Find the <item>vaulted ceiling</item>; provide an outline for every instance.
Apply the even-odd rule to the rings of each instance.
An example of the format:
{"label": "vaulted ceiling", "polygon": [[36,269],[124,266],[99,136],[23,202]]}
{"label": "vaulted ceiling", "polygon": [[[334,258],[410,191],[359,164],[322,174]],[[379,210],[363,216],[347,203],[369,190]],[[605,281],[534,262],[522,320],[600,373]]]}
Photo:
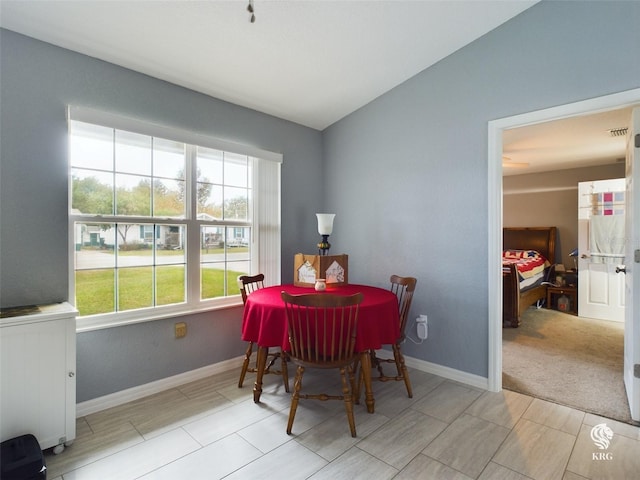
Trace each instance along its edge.
{"label": "vaulted ceiling", "polygon": [[211,1],[176,0],[158,1],[50,0],[46,1],[2,0],[0,4],[0,26],[7,29],[174,83],[214,97],[321,130],[534,5],[538,0],[508,1],[449,1],[417,0],[357,1],[252,0],[256,22],[250,23],[249,0]]}

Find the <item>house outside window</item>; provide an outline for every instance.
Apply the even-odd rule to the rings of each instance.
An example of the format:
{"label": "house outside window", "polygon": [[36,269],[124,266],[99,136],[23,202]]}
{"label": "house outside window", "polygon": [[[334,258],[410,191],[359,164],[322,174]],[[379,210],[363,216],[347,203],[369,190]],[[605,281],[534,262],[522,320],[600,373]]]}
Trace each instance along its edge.
{"label": "house outside window", "polygon": [[[70,280],[71,294],[79,311],[79,323],[84,322],[88,329],[148,320],[160,317],[236,304],[239,300],[237,282],[238,275],[270,271],[274,284],[279,282],[279,158],[265,159],[252,155],[252,149],[212,139],[89,110],[69,107],[70,250],[73,276]],[[274,271],[273,258],[259,258],[261,241],[273,243],[273,229],[264,226],[277,225],[277,250],[266,250],[278,260]],[[277,185],[277,190],[263,187],[269,184]]]}

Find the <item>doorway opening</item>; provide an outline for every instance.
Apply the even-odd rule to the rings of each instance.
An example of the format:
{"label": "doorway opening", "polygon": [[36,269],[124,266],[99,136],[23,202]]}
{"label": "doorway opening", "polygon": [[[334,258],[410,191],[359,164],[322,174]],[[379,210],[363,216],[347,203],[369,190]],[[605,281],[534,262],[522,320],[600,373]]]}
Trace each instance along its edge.
{"label": "doorway opening", "polygon": [[501,119],[489,122],[488,174],[489,228],[489,250],[488,254],[489,268],[489,365],[488,386],[490,391],[500,391],[502,387],[502,314],[501,250],[502,241],[503,183],[502,155],[503,149],[503,134],[505,130],[567,118],[587,115],[631,106],[640,102],[640,88],[629,91],[598,98]]}

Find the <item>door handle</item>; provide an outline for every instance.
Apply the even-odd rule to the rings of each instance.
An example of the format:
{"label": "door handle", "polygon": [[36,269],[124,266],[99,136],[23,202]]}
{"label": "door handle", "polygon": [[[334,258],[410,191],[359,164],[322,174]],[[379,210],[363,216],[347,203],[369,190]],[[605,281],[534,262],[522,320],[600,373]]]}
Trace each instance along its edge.
{"label": "door handle", "polygon": [[626,267],[623,265],[619,266],[617,266],[615,272],[618,273],[625,273],[626,275]]}
{"label": "door handle", "polygon": [[590,258],[590,255],[586,254],[583,254],[579,257],[583,259]]}

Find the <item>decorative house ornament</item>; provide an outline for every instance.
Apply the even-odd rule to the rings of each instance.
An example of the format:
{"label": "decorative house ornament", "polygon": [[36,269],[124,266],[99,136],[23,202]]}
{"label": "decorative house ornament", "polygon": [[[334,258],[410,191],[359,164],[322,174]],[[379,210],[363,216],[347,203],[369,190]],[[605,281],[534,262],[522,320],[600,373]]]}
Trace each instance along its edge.
{"label": "decorative house ornament", "polygon": [[336,255],[310,255],[299,253],[294,256],[294,285],[299,286],[314,288],[317,280],[324,279],[327,288],[334,286],[339,286],[348,284],[348,255],[344,254]]}
{"label": "decorative house ornament", "polygon": [[311,284],[315,283],[317,276],[318,272],[309,261],[305,261],[304,263],[297,268],[297,275],[296,279],[298,282]]}
{"label": "decorative house ornament", "polygon": [[327,269],[325,273],[327,280],[331,283],[345,283],[345,271],[343,267],[335,260]]}

